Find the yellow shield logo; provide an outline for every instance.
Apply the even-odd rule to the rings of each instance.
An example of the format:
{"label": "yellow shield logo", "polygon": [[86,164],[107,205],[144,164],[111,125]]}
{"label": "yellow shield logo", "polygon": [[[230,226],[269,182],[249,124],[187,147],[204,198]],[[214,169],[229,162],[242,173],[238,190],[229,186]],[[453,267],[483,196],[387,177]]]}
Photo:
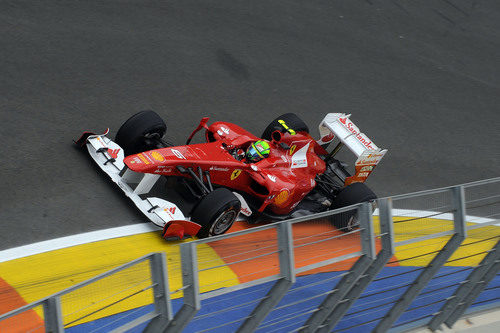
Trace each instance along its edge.
{"label": "yellow shield logo", "polygon": [[164,161],[164,159],[163,155],[162,155],[158,152],[157,151],[153,151],[151,154],[152,157],[156,160],[162,162]]}
{"label": "yellow shield logo", "polygon": [[296,145],[292,145],[289,150],[289,155],[293,155],[294,151],[295,153]]}
{"label": "yellow shield logo", "polygon": [[232,173],[230,179],[233,180],[235,179],[241,174],[242,170],[240,169],[235,169]]}
{"label": "yellow shield logo", "polygon": [[275,203],[278,205],[280,205],[284,203],[288,200],[289,196],[289,192],[287,189],[283,189],[275,198]]}

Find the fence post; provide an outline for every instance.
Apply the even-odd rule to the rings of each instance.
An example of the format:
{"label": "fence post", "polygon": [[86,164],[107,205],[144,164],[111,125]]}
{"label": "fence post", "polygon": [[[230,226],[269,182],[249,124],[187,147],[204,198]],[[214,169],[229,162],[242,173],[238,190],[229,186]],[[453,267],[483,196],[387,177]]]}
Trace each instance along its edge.
{"label": "fence post", "polygon": [[292,224],[288,222],[283,222],[277,225],[277,232],[280,269],[281,278],[276,282],[263,299],[254,309],[250,315],[239,328],[237,332],[254,332],[258,326],[286,294],[291,286],[296,281],[295,273],[292,228]]}
{"label": "fence post", "polygon": [[446,262],[449,258],[458,248],[465,238],[466,233],[465,228],[465,213],[464,192],[462,186],[452,187],[452,202],[454,209],[454,218],[455,232],[453,235],[439,252],[432,260],[430,264],[426,267],[413,283],[398,300],[384,318],[375,327],[374,332],[385,332],[389,330],[394,323],[404,312],[421,291],[428,283]]}
{"label": "fence post", "polygon": [[153,297],[154,297],[156,317],[152,319],[143,332],[157,332],[161,330],[161,328],[166,326],[173,319],[172,309],[169,292],[168,279],[168,273],[166,265],[166,255],[163,253],[154,253],[150,258],[150,268],[153,287]]}
{"label": "fence post", "polygon": [[365,274],[374,261],[375,246],[372,223],[371,205],[367,203],[363,203],[358,209],[358,213],[361,231],[361,243],[363,254],[354,264],[348,273],[338,283],[333,290],[323,301],[316,311],[309,317],[304,325],[299,331],[303,333],[308,332],[313,332],[326,328],[325,323],[335,314],[335,321],[338,316],[340,319],[347,309],[342,309],[342,313],[339,312],[339,304],[345,303],[346,295],[358,287],[361,276]]}
{"label": "fence post", "polygon": [[394,253],[394,249],[392,215],[392,201],[389,199],[379,199],[379,214],[381,234],[381,242],[382,248],[366,270],[353,287],[349,289],[342,299],[330,313],[326,319],[322,323],[317,332],[330,332],[341,319],[347,311],[360,296],[369,284],[377,275]]}
{"label": "fence post", "polygon": [[45,325],[45,332],[56,333],[64,332],[64,328],[62,318],[62,313],[60,300],[60,296],[52,296],[46,300],[43,304],[44,311]]}
{"label": "fence post", "polygon": [[463,186],[456,186],[451,189],[452,193],[452,202],[454,210],[454,228],[455,232],[464,237],[466,237],[466,222],[465,195]]}
{"label": "fence post", "polygon": [[169,332],[181,332],[201,307],[201,304],[199,292],[199,281],[196,243],[192,242],[181,244],[180,248],[181,254],[181,260],[183,283],[184,290],[183,291],[183,305],[166,327],[164,331]]}
{"label": "fence post", "polygon": [[358,216],[360,224],[361,241],[362,249],[363,254],[373,260],[376,256],[373,226],[372,207],[371,203],[365,202],[358,208]]}

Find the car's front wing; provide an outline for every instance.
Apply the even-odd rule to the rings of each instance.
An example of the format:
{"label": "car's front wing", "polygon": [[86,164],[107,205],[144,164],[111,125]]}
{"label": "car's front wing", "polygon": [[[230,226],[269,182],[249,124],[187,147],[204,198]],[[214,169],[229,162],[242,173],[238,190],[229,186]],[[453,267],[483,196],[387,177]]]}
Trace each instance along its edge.
{"label": "car's front wing", "polygon": [[166,200],[155,197],[147,197],[143,199],[139,196],[149,192],[161,175],[137,173],[127,168],[124,162],[124,153],[121,147],[106,136],[107,132],[104,134],[98,135],[87,133],[82,136],[76,143],[86,146],[90,155],[99,166],[123,191],[147,217],[152,222],[156,225],[163,228],[166,224],[172,221],[182,220],[186,220],[186,218],[180,209],[173,203]]}

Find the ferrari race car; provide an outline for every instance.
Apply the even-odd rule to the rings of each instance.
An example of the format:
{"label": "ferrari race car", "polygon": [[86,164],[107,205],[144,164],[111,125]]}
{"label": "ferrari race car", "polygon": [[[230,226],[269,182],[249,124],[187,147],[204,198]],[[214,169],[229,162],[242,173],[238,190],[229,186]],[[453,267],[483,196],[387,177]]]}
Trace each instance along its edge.
{"label": "ferrari race car", "polygon": [[[388,150],[379,149],[350,119],[350,115],[339,113],[328,113],[319,125],[320,138],[316,140],[311,137],[308,127],[296,114],[288,113],[273,120],[259,137],[232,123],[218,121],[208,125],[209,118],[203,118],[187,140],[185,145],[175,146],[164,139],[166,124],[156,112],[148,110],[133,115],[119,128],[114,141],[107,137],[109,129],[103,134],[85,133],[74,143],[86,148],[95,161],[152,222],[163,229],[163,238],[181,238],[185,236],[207,237],[223,234],[229,229],[240,213],[252,222],[264,219],[272,221],[330,210],[376,199],[375,195],[364,183]],[[334,157],[345,146],[357,156],[353,174],[347,171],[347,165]],[[340,230],[349,231],[356,227],[356,209],[348,214],[332,221]],[[265,141],[268,151],[259,161],[251,160],[248,153],[257,141]],[[204,132],[204,143],[190,143],[200,129]],[[334,147],[329,153],[326,148],[333,143]]]}

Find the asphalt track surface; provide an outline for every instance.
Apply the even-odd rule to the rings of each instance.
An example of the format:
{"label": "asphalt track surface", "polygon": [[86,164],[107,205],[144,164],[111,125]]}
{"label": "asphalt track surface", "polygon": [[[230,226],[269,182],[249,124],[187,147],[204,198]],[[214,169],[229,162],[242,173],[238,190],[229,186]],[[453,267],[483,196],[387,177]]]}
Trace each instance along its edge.
{"label": "asphalt track surface", "polygon": [[88,156],[73,147],[72,142],[84,130],[102,130],[110,126],[112,137],[125,118],[142,109],[154,109],[166,118],[169,139],[181,145],[202,116],[238,123],[258,135],[275,116],[288,112],[298,113],[313,130],[327,112],[353,113],[351,119],[380,147],[390,150],[367,183],[380,197],[499,176],[500,40],[500,3],[496,1],[333,1],[126,1],[5,1],[0,1],[0,171],[0,250],[68,235],[141,222],[144,218],[112,183],[101,173]]}

